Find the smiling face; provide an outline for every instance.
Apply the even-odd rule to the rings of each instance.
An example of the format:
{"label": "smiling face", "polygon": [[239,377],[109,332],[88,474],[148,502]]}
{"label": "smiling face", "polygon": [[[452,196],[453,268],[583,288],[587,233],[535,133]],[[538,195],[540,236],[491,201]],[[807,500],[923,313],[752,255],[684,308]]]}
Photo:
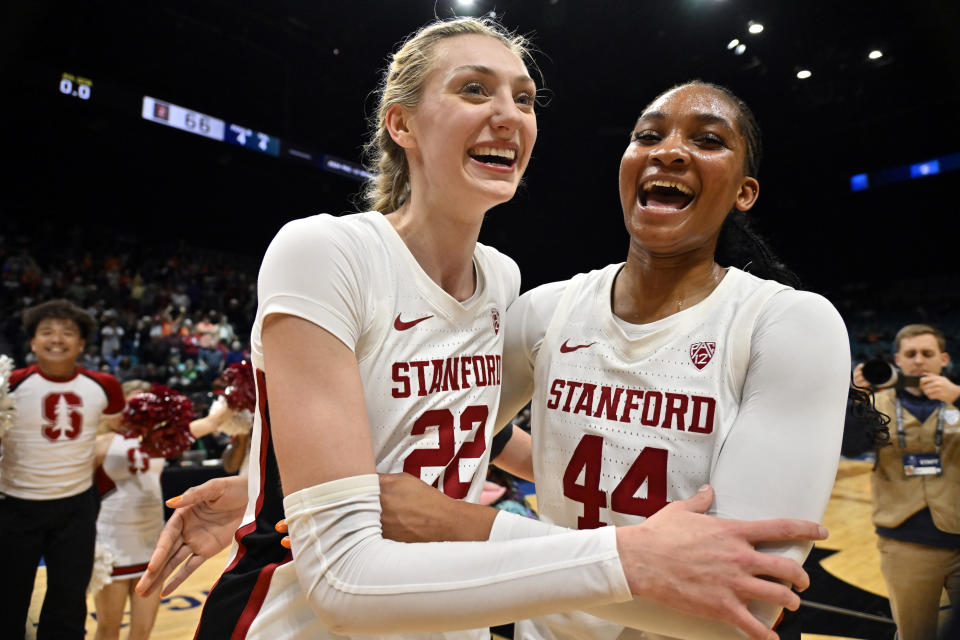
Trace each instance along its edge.
{"label": "smiling face", "polygon": [[537,134],[534,107],[536,87],[522,60],[500,41],[486,35],[468,34],[445,39],[436,45],[435,59],[418,106],[411,113],[395,106],[394,122],[399,124],[394,138],[405,150],[410,163],[412,196],[450,202],[467,209],[472,202],[485,210],[512,198],[529,160]]}
{"label": "smiling face", "polygon": [[745,175],[746,143],[738,124],[738,110],[732,101],[717,89],[692,83],[669,91],[650,104],[638,120],[620,165],[620,195],[627,229],[635,246],[653,255],[667,256],[698,252],[712,258],[722,223],[732,208],[747,211],[755,204],[759,186],[755,178]]}
{"label": "smiling face", "polygon": [[39,368],[46,374],[55,377],[64,377],[71,374],[75,365],[76,359],[84,349],[85,343],[80,329],[75,321],[67,319],[48,318],[39,322],[33,337],[30,342],[31,350],[37,357]]}

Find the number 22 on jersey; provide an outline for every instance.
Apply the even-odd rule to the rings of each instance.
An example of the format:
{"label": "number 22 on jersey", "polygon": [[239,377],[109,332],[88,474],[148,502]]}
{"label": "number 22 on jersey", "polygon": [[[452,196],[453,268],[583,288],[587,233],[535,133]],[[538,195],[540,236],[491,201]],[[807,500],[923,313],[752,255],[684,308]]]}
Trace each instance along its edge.
{"label": "number 22 on jersey", "polygon": [[[646,446],[640,452],[627,472],[610,494],[610,509],[618,513],[649,517],[668,504],[667,495],[667,450]],[[571,456],[563,476],[564,496],[583,505],[583,515],[578,518],[577,529],[589,529],[601,527],[608,524],[600,520],[600,508],[608,508],[608,496],[600,487],[603,457],[602,453],[604,438],[598,435],[584,435]],[[647,482],[647,497],[637,497],[635,493]],[[583,483],[577,483],[582,474]]]}
{"label": "number 22 on jersey", "polygon": [[461,459],[481,458],[486,450],[485,425],[489,411],[487,405],[472,405],[465,408],[460,416],[459,423],[460,430],[469,431],[476,429],[473,440],[466,442],[456,451],[455,443],[454,414],[448,409],[429,410],[423,413],[414,423],[411,435],[416,436],[424,434],[428,428],[434,427],[438,428],[438,447],[434,449],[416,449],[405,459],[403,468],[404,472],[422,479],[421,471],[424,466],[444,467],[442,491],[447,495],[458,500],[467,496],[472,481],[462,482],[459,475],[459,463]]}

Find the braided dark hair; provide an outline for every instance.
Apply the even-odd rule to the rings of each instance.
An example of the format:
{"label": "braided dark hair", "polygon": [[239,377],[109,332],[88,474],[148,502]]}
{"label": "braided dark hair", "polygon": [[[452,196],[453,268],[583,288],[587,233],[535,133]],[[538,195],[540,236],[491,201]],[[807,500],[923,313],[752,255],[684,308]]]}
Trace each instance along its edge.
{"label": "braided dark hair", "polygon": [[727,216],[721,228],[715,252],[715,259],[718,264],[735,267],[753,274],[761,278],[774,280],[797,289],[801,288],[801,282],[798,276],[779,259],[763,236],[752,227],[746,212],[733,210]]}
{"label": "braided dark hair", "polygon": [[890,441],[889,423],[891,418],[875,409],[872,393],[851,383],[847,406],[843,437],[841,447],[841,454],[848,457],[855,457],[869,450],[888,445]]}

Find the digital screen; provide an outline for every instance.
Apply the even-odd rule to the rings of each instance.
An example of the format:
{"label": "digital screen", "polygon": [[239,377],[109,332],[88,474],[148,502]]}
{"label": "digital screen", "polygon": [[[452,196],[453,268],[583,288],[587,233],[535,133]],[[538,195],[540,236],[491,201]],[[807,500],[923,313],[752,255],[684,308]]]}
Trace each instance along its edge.
{"label": "digital screen", "polygon": [[261,132],[260,132],[234,124],[230,124],[227,128],[226,133],[226,141],[230,143],[250,149],[266,153],[273,156],[279,156],[280,139]]}
{"label": "digital screen", "polygon": [[161,101],[149,96],[144,96],[141,115],[144,119],[192,133],[224,142],[225,123],[223,120],[167,102]]}
{"label": "digital screen", "polygon": [[323,156],[321,167],[329,171],[355,178],[363,179],[375,177],[371,173],[364,169],[362,165],[342,159],[331,155],[327,154]]}
{"label": "digital screen", "polygon": [[939,163],[937,160],[931,160],[926,162],[914,164],[910,166],[910,178],[916,178],[938,174],[940,170]]}
{"label": "digital screen", "polygon": [[850,183],[851,191],[859,191],[866,190],[869,186],[868,174],[862,173],[851,176]]}
{"label": "digital screen", "polygon": [[59,89],[62,94],[69,95],[84,100],[89,100],[92,96],[92,82],[90,79],[73,75],[69,73],[63,73],[59,85]]}
{"label": "digital screen", "polygon": [[850,188],[853,192],[865,190],[883,185],[906,181],[912,179],[922,178],[960,169],[960,153],[954,153],[918,163],[907,165],[902,165],[854,175],[850,179]]}
{"label": "digital screen", "polygon": [[[301,148],[295,148],[277,137],[240,125],[228,122],[204,113],[149,96],[142,97],[141,117],[146,120],[276,157],[281,156],[307,162],[324,170],[357,180],[363,180],[374,176],[359,163]],[[74,90],[74,78],[70,76],[70,85],[62,80],[61,91]],[[89,97],[89,89],[84,92]],[[68,74],[63,74],[66,81]]]}

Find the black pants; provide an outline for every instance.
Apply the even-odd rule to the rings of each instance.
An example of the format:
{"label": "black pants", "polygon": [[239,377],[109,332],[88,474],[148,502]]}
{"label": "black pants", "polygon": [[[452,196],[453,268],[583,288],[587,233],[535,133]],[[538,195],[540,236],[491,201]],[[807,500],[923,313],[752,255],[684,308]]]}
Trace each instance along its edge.
{"label": "black pants", "polygon": [[86,588],[92,572],[99,500],[95,486],[86,491],[67,498],[43,501],[19,499],[0,495],[0,550],[3,554],[0,596],[0,638],[15,640],[24,639],[26,622],[37,569],[41,555],[46,563],[47,587],[40,616],[37,640],[83,639],[86,614]]}

